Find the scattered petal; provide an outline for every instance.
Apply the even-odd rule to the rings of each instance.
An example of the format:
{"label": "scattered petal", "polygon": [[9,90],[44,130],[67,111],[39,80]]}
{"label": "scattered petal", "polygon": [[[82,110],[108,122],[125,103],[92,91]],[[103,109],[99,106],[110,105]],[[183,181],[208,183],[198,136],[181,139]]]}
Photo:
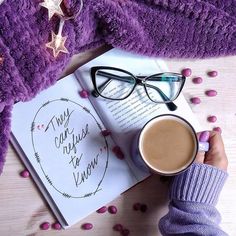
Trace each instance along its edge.
{"label": "scattered petal", "polygon": [[104,131],[101,131],[102,136],[106,137],[107,136],[111,135],[111,131],[107,130],[102,130]]}
{"label": "scattered petal", "polygon": [[124,236],[128,236],[130,233],[131,232],[127,229],[123,229],[121,232],[121,235]]}
{"label": "scattered petal", "polygon": [[100,208],[95,212],[100,213],[105,213],[107,211],[107,207],[105,206],[104,206]]}
{"label": "scattered petal", "polygon": [[118,159],[123,160],[124,159],[124,155],[122,151],[119,146],[114,146],[112,150],[114,154],[115,154]]}
{"label": "scattered petal", "polygon": [[137,211],[140,210],[141,204],[142,203],[135,203],[133,206],[133,210]]}
{"label": "scattered petal", "polygon": [[109,206],[108,208],[108,212],[111,214],[116,214],[117,212],[117,208],[116,207],[112,205],[113,206]]}
{"label": "scattered petal", "polygon": [[93,224],[89,223],[84,223],[81,227],[82,229],[87,230],[91,230],[93,228]]}
{"label": "scattered petal", "polygon": [[113,227],[114,232],[115,231],[119,231],[120,233],[123,229],[123,226],[120,224],[115,224]]}
{"label": "scattered petal", "polygon": [[212,97],[217,95],[217,91],[215,90],[207,90],[205,93],[207,96]]}
{"label": "scattered petal", "polygon": [[24,170],[20,172],[20,176],[24,178],[28,178],[30,175],[29,171],[28,170]]}
{"label": "scattered petal", "polygon": [[181,73],[183,76],[188,77],[192,74],[192,70],[190,68],[186,68],[182,70]]}
{"label": "scattered petal", "polygon": [[209,77],[216,77],[218,74],[218,72],[216,71],[210,71],[207,73]]}
{"label": "scattered petal", "polygon": [[193,80],[193,83],[198,84],[202,83],[203,79],[200,77],[197,77],[193,78],[192,82]]}
{"label": "scattered petal", "polygon": [[148,209],[146,204],[142,204],[140,208],[141,213],[142,212],[146,212],[147,210]]}
{"label": "scattered petal", "polygon": [[217,117],[215,116],[210,116],[206,119],[210,122],[213,123],[217,121]]}
{"label": "scattered petal", "polygon": [[190,99],[191,103],[194,104],[200,104],[201,103],[201,99],[198,97],[194,97]]}
{"label": "scattered petal", "polygon": [[84,90],[80,91],[79,93],[82,98],[88,98],[89,96],[89,95],[88,91]]}
{"label": "scattered petal", "polygon": [[62,228],[61,224],[57,222],[56,222],[52,224],[52,228],[56,230],[61,230]]}
{"label": "scattered petal", "polygon": [[40,229],[44,230],[48,230],[50,227],[50,223],[48,222],[44,222],[40,225]]}

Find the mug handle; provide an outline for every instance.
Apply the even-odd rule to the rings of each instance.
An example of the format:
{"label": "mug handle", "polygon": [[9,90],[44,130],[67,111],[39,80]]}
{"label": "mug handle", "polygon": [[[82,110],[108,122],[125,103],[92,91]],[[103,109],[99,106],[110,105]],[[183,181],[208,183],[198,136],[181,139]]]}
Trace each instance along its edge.
{"label": "mug handle", "polygon": [[198,151],[202,152],[206,152],[209,151],[209,142],[205,142],[199,141],[198,144]]}

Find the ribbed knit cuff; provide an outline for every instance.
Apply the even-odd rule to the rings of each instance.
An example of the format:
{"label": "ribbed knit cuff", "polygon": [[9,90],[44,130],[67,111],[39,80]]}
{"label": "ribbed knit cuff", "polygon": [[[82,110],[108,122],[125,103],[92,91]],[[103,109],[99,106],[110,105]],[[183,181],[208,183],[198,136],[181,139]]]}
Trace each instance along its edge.
{"label": "ribbed knit cuff", "polygon": [[170,199],[175,200],[195,202],[209,204],[214,205],[218,202],[218,197],[221,191],[226,179],[228,175],[226,172],[210,165],[194,163],[189,169],[179,175],[175,176],[172,183],[170,191]]}

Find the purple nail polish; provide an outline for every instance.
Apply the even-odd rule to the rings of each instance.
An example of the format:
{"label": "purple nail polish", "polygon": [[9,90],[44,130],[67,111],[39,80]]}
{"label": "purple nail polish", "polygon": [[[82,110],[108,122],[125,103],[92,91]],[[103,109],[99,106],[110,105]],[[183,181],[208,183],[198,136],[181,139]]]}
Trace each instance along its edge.
{"label": "purple nail polish", "polygon": [[209,139],[210,134],[209,131],[205,131],[201,132],[199,139],[200,142],[207,142]]}

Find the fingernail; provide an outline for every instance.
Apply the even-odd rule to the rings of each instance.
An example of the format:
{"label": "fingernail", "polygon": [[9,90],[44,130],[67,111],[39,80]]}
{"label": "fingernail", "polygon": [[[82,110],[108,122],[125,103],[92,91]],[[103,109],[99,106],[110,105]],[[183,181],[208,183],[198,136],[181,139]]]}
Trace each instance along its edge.
{"label": "fingernail", "polygon": [[207,142],[209,139],[210,134],[209,131],[205,131],[201,132],[199,139],[200,142]]}

